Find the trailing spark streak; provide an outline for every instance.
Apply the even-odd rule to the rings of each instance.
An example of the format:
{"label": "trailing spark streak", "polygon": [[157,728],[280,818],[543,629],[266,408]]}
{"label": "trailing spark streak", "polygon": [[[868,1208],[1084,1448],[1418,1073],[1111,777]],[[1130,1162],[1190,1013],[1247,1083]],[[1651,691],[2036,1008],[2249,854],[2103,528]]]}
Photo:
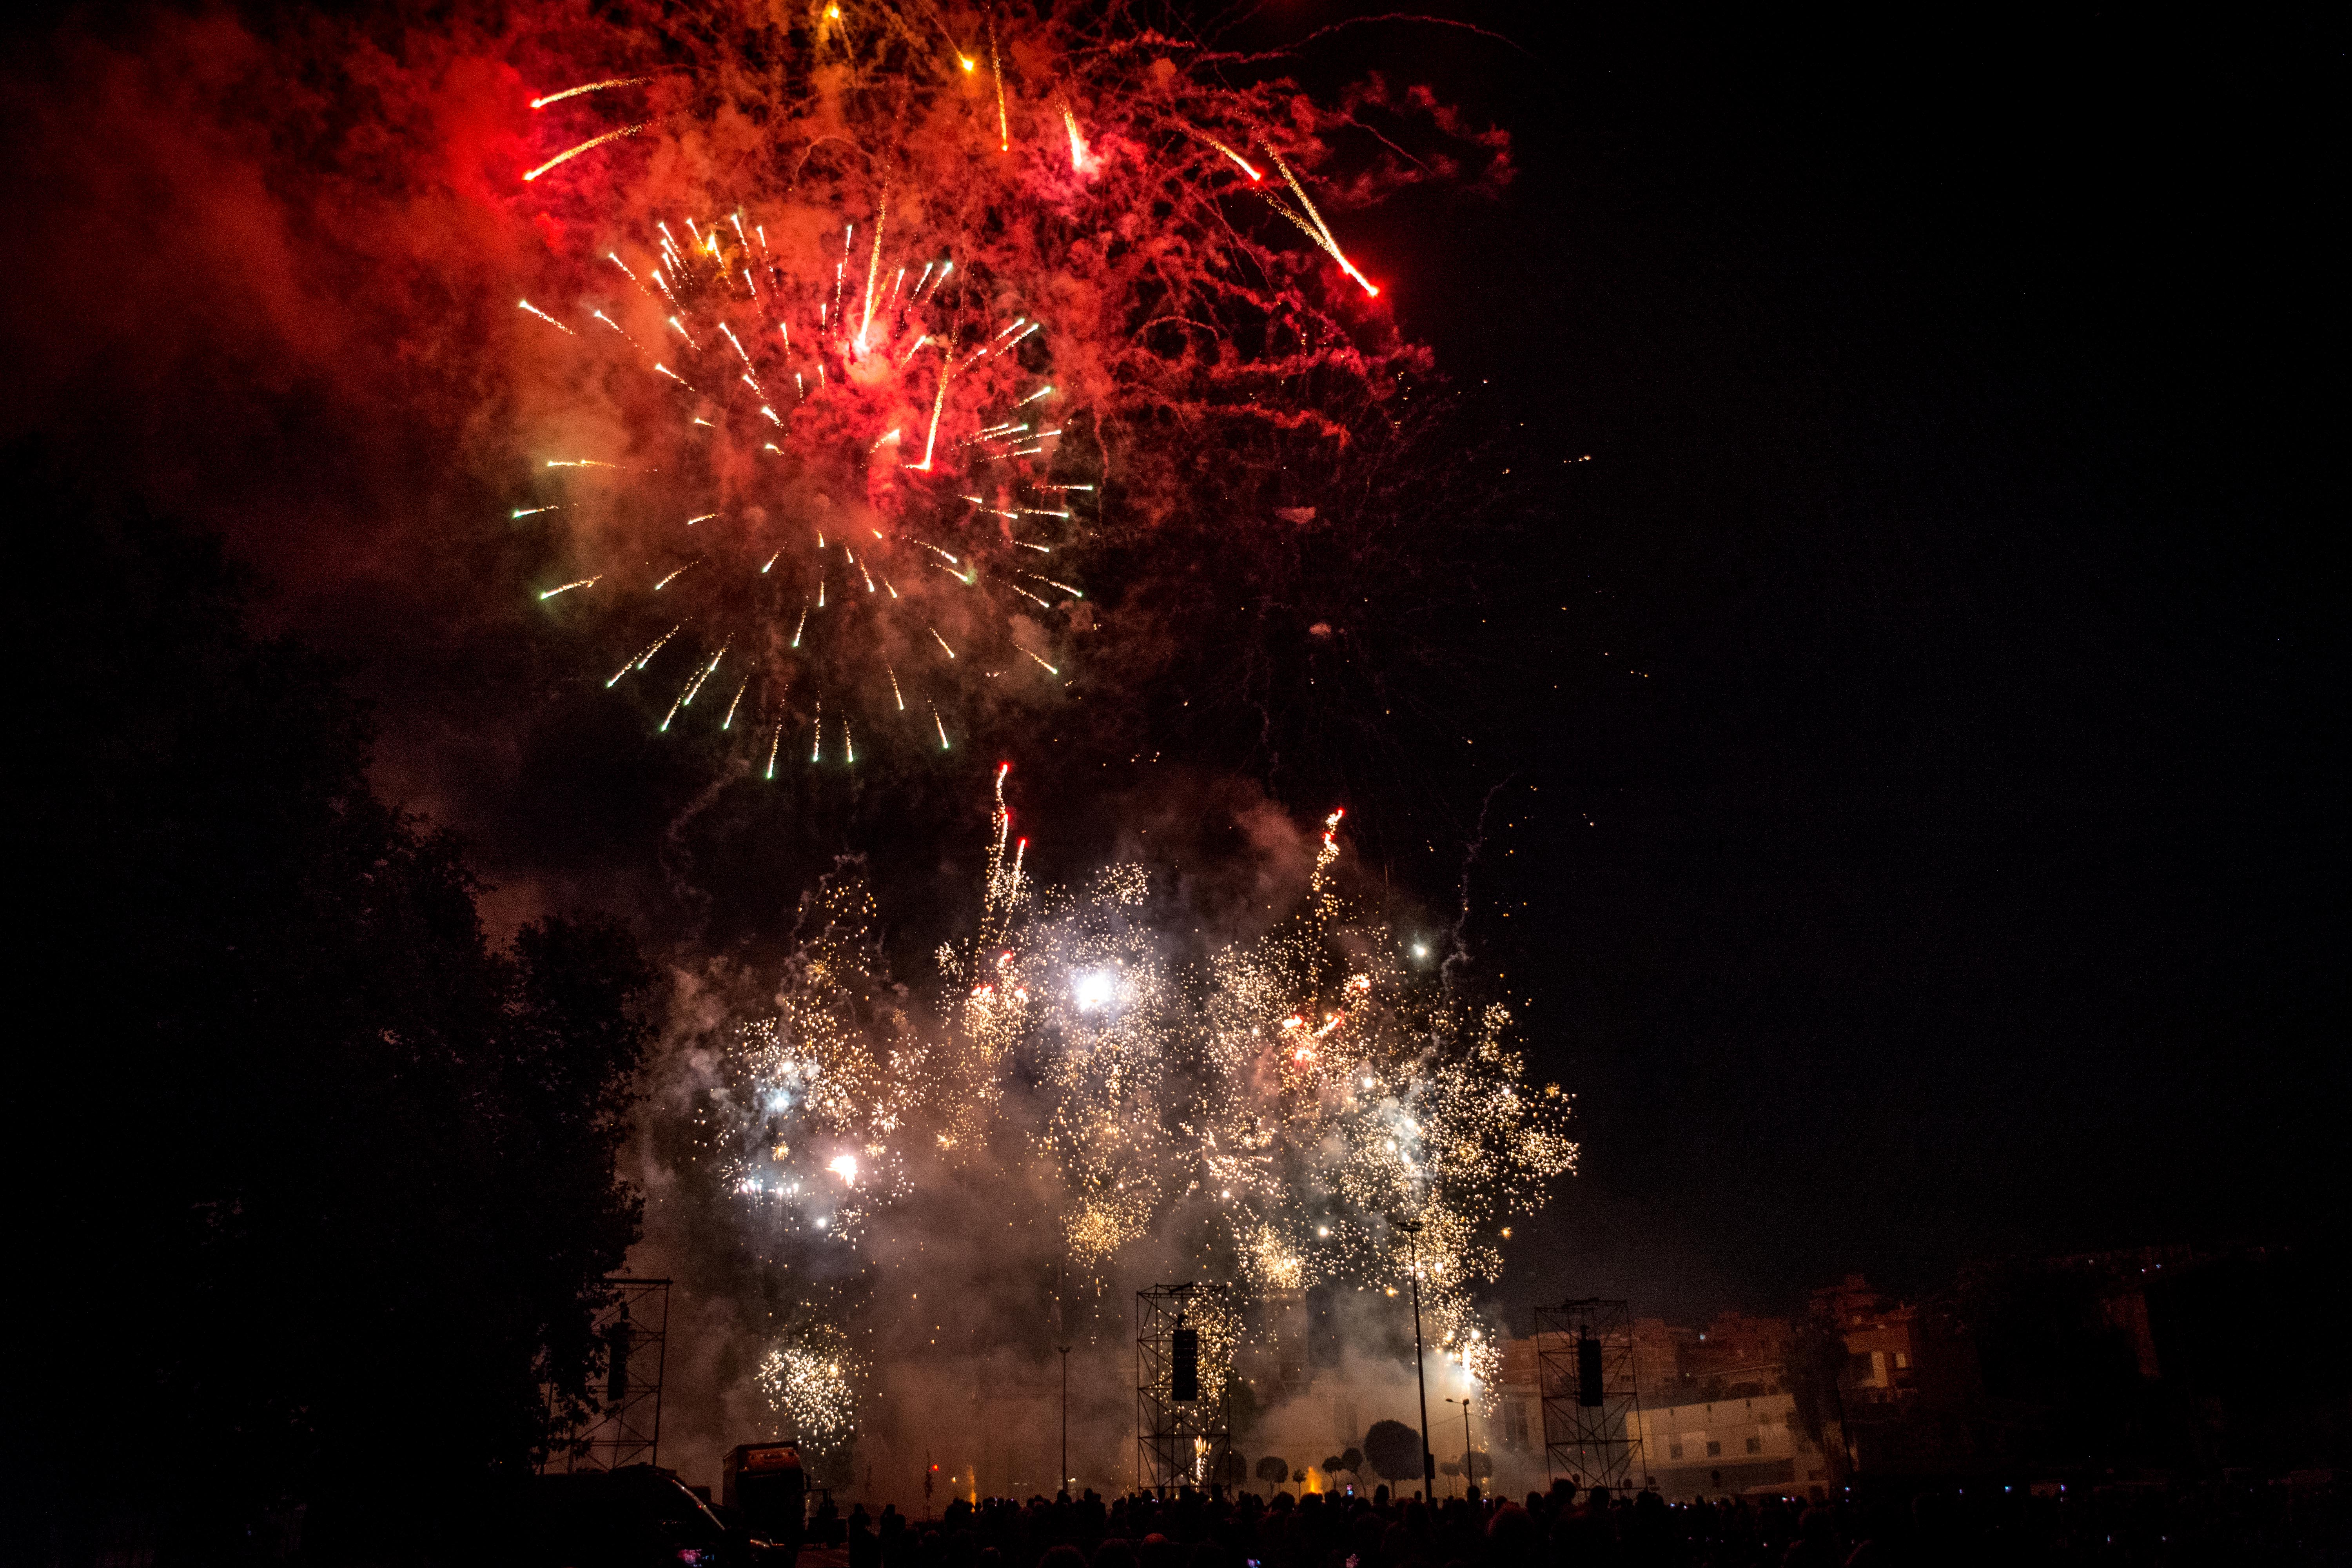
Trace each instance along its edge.
{"label": "trailing spark streak", "polygon": [[867,339],[872,326],[877,286],[880,268],[884,226],[887,216],[887,196],[878,204],[866,280],[863,318],[854,343],[856,351],[861,355],[866,352]]}
{"label": "trailing spark streak", "polygon": [[728,645],[723,643],[718,653],[714,655],[709,664],[687,691],[683,701],[688,705],[691,704],[709,678],[716,669],[728,649]]}
{"label": "trailing spark streak", "polygon": [[939,424],[944,405],[950,371],[943,362],[926,441],[925,454],[921,462],[912,466],[922,471],[929,471],[931,468]]}
{"label": "trailing spark streak", "polygon": [[610,79],[571,88],[530,100],[530,107],[535,110],[568,99],[615,88],[646,84],[656,79],[648,75],[639,77]]}
{"label": "trailing spark streak", "polygon": [[664,634],[640,654],[624,664],[605,683],[608,689],[614,685],[632,669],[642,669],[659,649],[676,636],[681,626],[674,626],[669,632]]}
{"label": "trailing spark streak", "polygon": [[1353,265],[1344,254],[1299,181],[1287,163],[1268,145],[1267,152],[1307,215],[1304,218],[1271,195],[1267,198],[1276,207],[1321,246],[1347,273],[1360,284],[1370,297],[1381,293]]}
{"label": "trailing spark streak", "polygon": [[660,731],[666,732],[680,709],[690,705],[704,683],[715,670],[727,649],[723,644],[719,652],[694,676],[681,691],[659,726]]}
{"label": "trailing spark streak", "polygon": [[1239,168],[1254,184],[1261,181],[1261,173],[1236,151],[1217,139],[1194,131],[1195,135],[1226,157]]}
{"label": "trailing spark streak", "polygon": [[525,174],[522,178],[527,182],[536,180],[554,168],[575,157],[616,140],[635,135],[650,126],[653,121],[645,121],[604,133],[562,153]]}
{"label": "trailing spark streak", "polygon": [[533,315],[568,335],[577,336],[572,330],[530,303],[527,299],[517,301],[520,309]]}
{"label": "trailing spark streak", "polygon": [[990,18],[991,60],[992,75],[993,79],[1000,127],[1000,152],[1010,151],[1009,122],[1007,116],[1000,52],[994,18],[992,12]]}

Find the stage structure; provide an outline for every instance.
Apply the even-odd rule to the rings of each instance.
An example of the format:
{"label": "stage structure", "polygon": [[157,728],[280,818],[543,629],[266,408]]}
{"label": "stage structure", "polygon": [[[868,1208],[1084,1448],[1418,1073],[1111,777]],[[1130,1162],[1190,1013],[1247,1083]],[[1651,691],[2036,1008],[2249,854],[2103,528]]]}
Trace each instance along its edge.
{"label": "stage structure", "polygon": [[1584,1298],[1538,1310],[1535,1316],[1538,1372],[1548,1474],[1583,1486],[1625,1487],[1631,1483],[1640,1458],[1639,1403],[1627,1301]]}
{"label": "stage structure", "polygon": [[604,1282],[610,1295],[593,1322],[592,1334],[600,1348],[602,1365],[590,1385],[590,1404],[594,1414],[566,1436],[551,1439],[541,1470],[609,1470],[631,1464],[657,1464],[669,1279],[609,1279]]}
{"label": "stage structure", "polygon": [[1188,1283],[1138,1291],[1136,1316],[1138,1484],[1149,1489],[1234,1480],[1230,1414],[1239,1319],[1233,1287],[1220,1283]]}

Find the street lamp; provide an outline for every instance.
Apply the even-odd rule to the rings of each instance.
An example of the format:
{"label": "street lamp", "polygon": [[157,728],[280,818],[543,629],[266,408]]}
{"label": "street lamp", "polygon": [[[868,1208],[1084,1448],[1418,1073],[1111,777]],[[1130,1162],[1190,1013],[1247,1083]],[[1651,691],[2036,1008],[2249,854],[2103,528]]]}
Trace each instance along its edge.
{"label": "street lamp", "polygon": [[1073,1347],[1067,1343],[1056,1347],[1062,1356],[1061,1445],[1060,1470],[1056,1489],[1057,1493],[1066,1495],[1070,1479],[1067,1465],[1068,1356]]}
{"label": "street lamp", "polygon": [[1475,1479],[1473,1472],[1470,1420],[1471,1400],[1466,1396],[1459,1400],[1448,1397],[1445,1402],[1457,1404],[1461,1406],[1465,1429],[1465,1451],[1463,1468],[1466,1498],[1468,1488]]}
{"label": "street lamp", "polygon": [[1420,1433],[1424,1485],[1423,1497],[1434,1503],[1435,1462],[1429,1445],[1422,1322],[1418,1289],[1419,1273],[1417,1238],[1422,1227],[1420,1222],[1391,1218],[1391,1224],[1408,1237],[1412,1268],[1411,1273],[1415,1336],[1416,1376],[1420,1404]]}

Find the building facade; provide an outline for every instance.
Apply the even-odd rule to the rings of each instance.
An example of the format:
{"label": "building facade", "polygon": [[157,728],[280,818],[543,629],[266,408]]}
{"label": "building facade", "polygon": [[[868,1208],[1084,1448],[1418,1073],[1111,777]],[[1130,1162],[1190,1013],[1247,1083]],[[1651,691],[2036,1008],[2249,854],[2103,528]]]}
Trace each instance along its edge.
{"label": "building facade", "polygon": [[1809,1439],[1796,1414],[1794,1398],[1783,1391],[1641,1409],[1632,1425],[1640,1447],[1639,1468],[1647,1484],[1671,1498],[1756,1491],[1825,1493],[1830,1482],[1830,1463],[1821,1447]]}

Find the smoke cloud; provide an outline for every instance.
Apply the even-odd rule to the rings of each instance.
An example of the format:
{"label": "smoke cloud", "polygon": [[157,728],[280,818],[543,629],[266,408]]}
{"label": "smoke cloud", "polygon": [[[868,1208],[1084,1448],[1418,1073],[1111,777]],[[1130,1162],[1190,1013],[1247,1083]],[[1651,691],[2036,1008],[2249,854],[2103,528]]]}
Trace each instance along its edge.
{"label": "smoke cloud", "polygon": [[1131,1483],[1137,1415],[1134,1292],[1153,1284],[1233,1282],[1239,1318],[1206,1313],[1209,1398],[1227,1368],[1235,1377],[1237,1445],[1303,1445],[1301,1467],[1358,1444],[1369,1421],[1396,1415],[1415,1281],[1441,1396],[1476,1396],[1498,1369],[1500,1333],[1478,1302],[1501,1268],[1499,1228],[1540,1206],[1576,1157],[1560,1089],[1526,1082],[1501,1009],[1465,1009],[1368,902],[1348,898],[1337,813],[1318,841],[1295,835],[1255,877],[1160,890],[1142,865],[1114,865],[1072,892],[1034,887],[1003,805],[967,934],[936,953],[933,976],[897,982],[880,954],[879,911],[859,864],[845,861],[802,906],[798,944],[771,996],[743,970],[685,981],[643,1157],[654,1215],[645,1262],[677,1277],[696,1348],[680,1371],[695,1421],[677,1457],[691,1466],[751,1437],[797,1436],[847,1496],[916,1503],[907,1481],[939,1462],[983,1491],[1050,1492],[1059,1439],[1059,1347],[1071,1346],[1073,1462],[1086,1485]]}
{"label": "smoke cloud", "polygon": [[[666,1456],[707,1477],[732,1441],[800,1427],[848,1486],[908,1501],[932,1461],[991,1490],[1048,1489],[1065,1343],[1082,1483],[1119,1483],[1133,1426],[1131,1293],[1140,1283],[1234,1278],[1252,1300],[1242,1370],[1276,1441],[1284,1349],[1315,1337],[1370,1403],[1314,1430],[1397,1415],[1396,1215],[1426,1213],[1454,1279],[1424,1279],[1435,1320],[1465,1350],[1499,1213],[1535,1202],[1574,1155],[1540,1087],[1517,1084],[1507,1023],[1413,971],[1389,922],[1429,925],[1411,900],[1300,825],[1336,804],[1426,797],[1418,744],[1463,673],[1440,624],[1482,591],[1458,557],[1459,520],[1497,494],[1444,425],[1443,390],[1374,288],[1358,220],[1422,178],[1494,188],[1509,177],[1507,140],[1381,82],[1320,107],[1267,68],[1136,29],[1122,14],[1006,18],[1002,65],[980,61],[981,13],[870,13],[851,31],[742,6],[688,37],[646,11],[556,4],[458,18],[137,13],[110,34],[64,29],[12,67],[8,187],[18,253],[0,416],[142,499],[220,532],[259,581],[268,620],[348,657],[381,713],[378,788],[468,839],[498,929],[558,908],[623,911],[671,959],[677,982],[635,1173],[651,1200],[640,1271],[676,1277]],[[1013,755],[1050,830],[1025,852],[987,832],[986,779]],[[570,145],[642,127],[526,180]],[[532,107],[559,88],[626,84]]]}

